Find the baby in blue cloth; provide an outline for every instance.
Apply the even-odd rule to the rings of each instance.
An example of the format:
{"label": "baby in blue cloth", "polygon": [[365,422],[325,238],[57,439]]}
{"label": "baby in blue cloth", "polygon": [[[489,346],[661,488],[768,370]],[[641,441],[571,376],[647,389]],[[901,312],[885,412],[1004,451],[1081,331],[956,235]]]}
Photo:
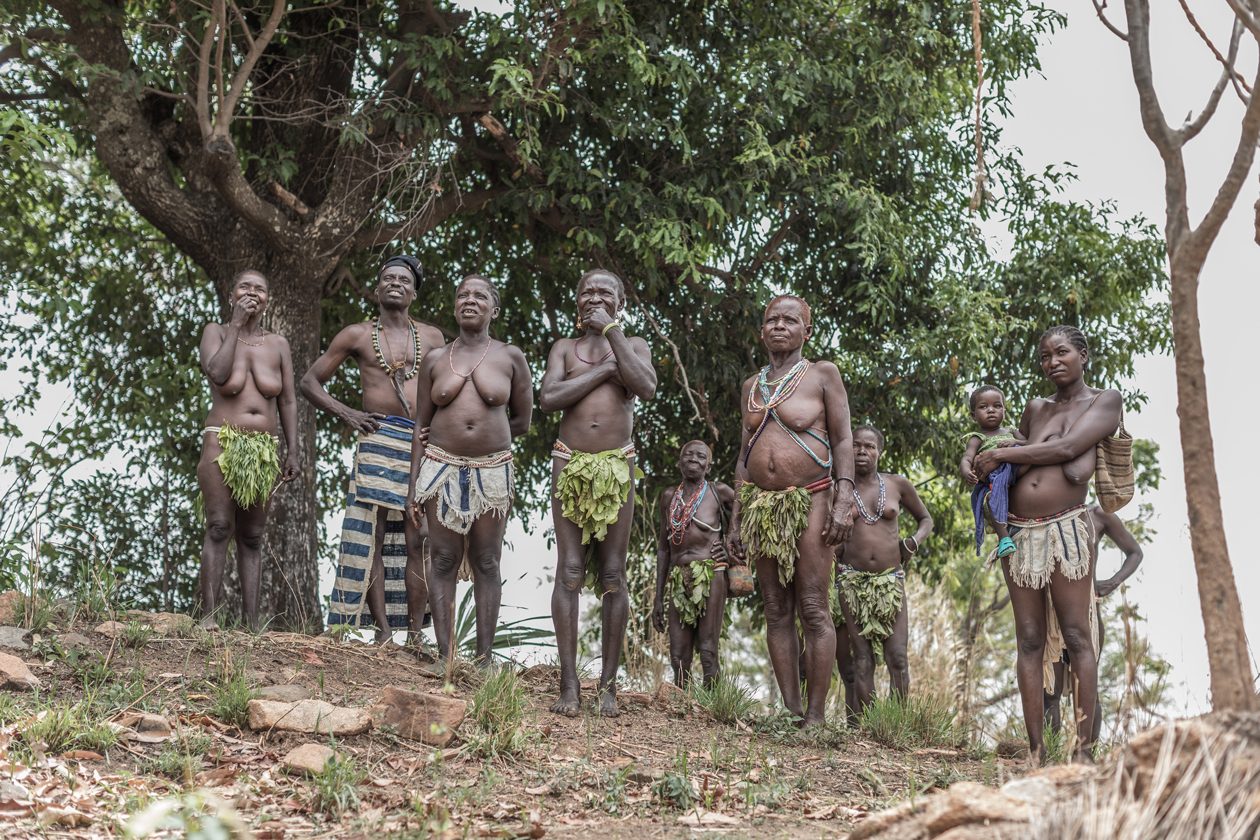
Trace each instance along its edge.
{"label": "baby in blue cloth", "polygon": [[975,519],[977,554],[981,553],[986,519],[999,539],[997,555],[1000,559],[1016,552],[1016,547],[1007,530],[1009,507],[1009,490],[1015,479],[1014,464],[1002,463],[981,482],[973,469],[973,460],[978,453],[1007,445],[1015,445],[1025,440],[1018,430],[1004,426],[1005,410],[1003,393],[995,386],[987,384],[974,389],[970,397],[970,411],[980,430],[966,434],[967,447],[959,465],[963,478],[974,487],[972,494],[972,507]]}

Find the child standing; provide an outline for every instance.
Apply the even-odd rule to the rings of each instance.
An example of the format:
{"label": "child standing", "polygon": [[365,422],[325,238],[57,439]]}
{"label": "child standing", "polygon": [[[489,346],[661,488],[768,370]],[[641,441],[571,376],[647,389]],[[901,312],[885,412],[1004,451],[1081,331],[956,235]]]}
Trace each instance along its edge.
{"label": "child standing", "polygon": [[1000,559],[1016,552],[1016,547],[1007,530],[1007,520],[1009,508],[1009,490],[1015,476],[1013,464],[1003,463],[981,483],[973,468],[973,460],[977,453],[1024,441],[1024,437],[1015,429],[1004,426],[1005,414],[1004,397],[996,386],[985,384],[972,392],[969,402],[971,413],[980,429],[965,435],[967,446],[960,463],[960,468],[963,478],[974,487],[972,494],[972,507],[975,518],[977,554],[981,553],[986,519],[999,538],[997,554]]}

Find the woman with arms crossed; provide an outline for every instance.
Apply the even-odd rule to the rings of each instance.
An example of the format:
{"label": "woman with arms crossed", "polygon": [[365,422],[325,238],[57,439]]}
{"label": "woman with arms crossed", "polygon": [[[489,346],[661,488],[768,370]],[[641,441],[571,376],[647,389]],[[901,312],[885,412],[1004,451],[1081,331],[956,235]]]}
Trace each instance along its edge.
{"label": "woman with arms crossed", "polygon": [[1120,422],[1122,403],[1119,391],[1092,388],[1085,383],[1084,372],[1089,356],[1085,335],[1076,326],[1050,327],[1039,340],[1039,359],[1043,373],[1057,388],[1053,396],[1033,400],[1025,409],[1019,428],[1027,442],[978,453],[972,465],[980,481],[1001,463],[1018,464],[1022,473],[1010,492],[1009,531],[1017,550],[1002,561],[1014,612],[1018,645],[1017,674],[1032,761],[1044,762],[1043,724],[1043,689],[1053,689],[1053,666],[1067,649],[1076,675],[1077,759],[1091,759],[1097,692],[1097,636],[1091,556],[1092,530],[1085,502],[1096,461],[1096,444],[1114,432]]}
{"label": "woman with arms crossed", "polygon": [[[203,430],[203,449],[197,472],[204,505],[206,528],[199,581],[203,627],[215,630],[229,541],[235,541],[245,623],[252,632],[257,630],[262,545],[270,496],[277,478],[287,482],[299,475],[295,390],[289,345],[282,336],[262,330],[260,323],[268,301],[269,282],[259,271],[245,270],[235,276],[229,296],[233,312],[227,324],[207,324],[200,345],[200,364],[210,383],[212,405]],[[278,456],[277,419],[284,430],[286,455],[282,472]]]}

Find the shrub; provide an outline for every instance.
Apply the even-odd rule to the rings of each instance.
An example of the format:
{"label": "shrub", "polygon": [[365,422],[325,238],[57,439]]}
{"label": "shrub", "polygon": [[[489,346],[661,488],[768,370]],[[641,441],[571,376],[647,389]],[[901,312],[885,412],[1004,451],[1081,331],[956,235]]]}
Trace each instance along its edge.
{"label": "shrub", "polygon": [[901,749],[929,747],[962,748],[967,744],[967,734],[955,726],[953,705],[947,698],[934,695],[911,695],[906,698],[877,698],[862,711],[859,727],[878,742]]}

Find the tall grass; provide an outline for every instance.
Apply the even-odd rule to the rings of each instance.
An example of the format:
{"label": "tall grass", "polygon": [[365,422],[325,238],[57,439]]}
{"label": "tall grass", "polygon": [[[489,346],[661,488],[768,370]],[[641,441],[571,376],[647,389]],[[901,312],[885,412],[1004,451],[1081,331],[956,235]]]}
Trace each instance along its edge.
{"label": "tall grass", "polygon": [[967,733],[955,725],[955,711],[952,701],[940,695],[924,694],[913,694],[906,698],[887,697],[875,699],[860,715],[859,727],[876,741],[900,749],[929,747],[948,748],[964,748],[969,741]]}
{"label": "tall grass", "polygon": [[758,705],[750,690],[742,686],[731,677],[723,675],[709,687],[693,681],[692,693],[695,700],[713,719],[721,723],[730,724],[750,718]]}
{"label": "tall grass", "polygon": [[468,740],[473,751],[484,758],[513,757],[523,752],[529,740],[524,724],[527,705],[525,689],[516,670],[509,666],[503,666],[488,674],[473,696],[471,715],[475,731]]}

